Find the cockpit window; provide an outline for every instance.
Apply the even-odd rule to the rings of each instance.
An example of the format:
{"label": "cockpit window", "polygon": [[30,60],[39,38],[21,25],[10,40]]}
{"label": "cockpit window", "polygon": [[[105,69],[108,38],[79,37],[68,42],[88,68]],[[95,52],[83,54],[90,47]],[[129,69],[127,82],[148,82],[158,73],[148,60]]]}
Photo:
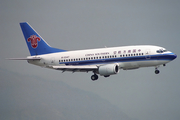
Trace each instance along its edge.
{"label": "cockpit window", "polygon": [[167,51],[167,50],[160,49],[160,50],[155,51],[158,53],[168,52]]}
{"label": "cockpit window", "polygon": [[163,52],[167,52],[167,50],[163,50]]}
{"label": "cockpit window", "polygon": [[163,50],[158,50],[155,52],[159,53],[163,53]]}

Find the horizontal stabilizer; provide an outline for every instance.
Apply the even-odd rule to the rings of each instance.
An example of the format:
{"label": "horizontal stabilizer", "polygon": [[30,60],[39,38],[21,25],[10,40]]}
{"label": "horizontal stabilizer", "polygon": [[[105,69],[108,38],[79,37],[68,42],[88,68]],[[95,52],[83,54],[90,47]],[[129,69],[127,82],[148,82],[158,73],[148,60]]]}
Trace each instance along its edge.
{"label": "horizontal stabilizer", "polygon": [[31,58],[6,58],[9,60],[40,60],[42,58],[38,57],[35,57]]}

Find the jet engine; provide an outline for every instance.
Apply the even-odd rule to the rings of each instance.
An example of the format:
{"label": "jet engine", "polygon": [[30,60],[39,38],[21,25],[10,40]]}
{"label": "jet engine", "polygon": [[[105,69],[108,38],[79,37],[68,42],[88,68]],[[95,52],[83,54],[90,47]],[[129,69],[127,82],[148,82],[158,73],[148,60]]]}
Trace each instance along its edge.
{"label": "jet engine", "polygon": [[116,74],[119,72],[119,65],[117,64],[106,64],[108,65],[103,65],[99,67],[98,72],[100,75],[107,76],[111,75]]}

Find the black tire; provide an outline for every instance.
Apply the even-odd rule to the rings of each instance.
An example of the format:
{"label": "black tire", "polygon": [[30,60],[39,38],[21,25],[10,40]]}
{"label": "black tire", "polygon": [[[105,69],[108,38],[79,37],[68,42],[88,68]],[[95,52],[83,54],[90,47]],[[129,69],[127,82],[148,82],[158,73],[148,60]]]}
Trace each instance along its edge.
{"label": "black tire", "polygon": [[155,74],[159,74],[161,72],[159,70],[155,70]]}
{"label": "black tire", "polygon": [[103,77],[109,77],[111,75],[106,75]]}
{"label": "black tire", "polygon": [[91,80],[93,80],[94,81],[98,79],[98,75],[95,74],[91,76]]}

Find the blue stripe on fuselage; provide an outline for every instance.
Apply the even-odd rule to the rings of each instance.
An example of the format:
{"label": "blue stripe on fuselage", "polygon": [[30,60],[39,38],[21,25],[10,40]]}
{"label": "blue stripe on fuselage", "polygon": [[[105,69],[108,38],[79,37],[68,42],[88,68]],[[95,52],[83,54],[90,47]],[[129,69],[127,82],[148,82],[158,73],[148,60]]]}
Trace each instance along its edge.
{"label": "blue stripe on fuselage", "polygon": [[87,65],[102,64],[108,64],[112,63],[125,62],[129,62],[142,61],[146,61],[161,60],[170,60],[168,61],[175,59],[176,57],[176,55],[172,53],[168,54],[161,54],[155,55],[141,56],[137,56],[123,57],[113,58],[99,59],[87,60],[75,61],[65,62],[61,62],[58,64],[73,65]]}

